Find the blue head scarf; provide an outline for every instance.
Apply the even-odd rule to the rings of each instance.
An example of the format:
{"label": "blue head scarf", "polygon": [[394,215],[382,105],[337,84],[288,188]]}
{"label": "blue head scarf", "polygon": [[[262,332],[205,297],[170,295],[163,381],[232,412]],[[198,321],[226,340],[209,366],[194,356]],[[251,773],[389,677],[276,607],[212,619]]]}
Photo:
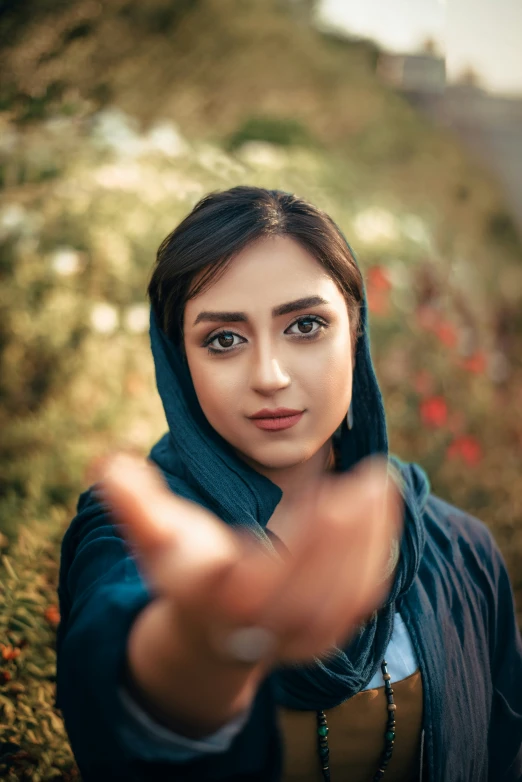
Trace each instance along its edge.
{"label": "blue head scarf", "polygon": [[[396,603],[407,592],[416,576],[424,550],[425,534],[422,513],[430,491],[430,484],[424,471],[417,464],[407,464],[389,454],[385,412],[370,353],[366,290],[361,305],[361,335],[357,341],[352,395],[353,427],[349,430],[345,420],[335,435],[341,459],[340,471],[348,470],[373,453],[386,456],[393,467],[404,501],[404,527],[393,585],[384,604],[345,647],[309,664],[280,667],[273,674],[278,703],[297,709],[322,709],[333,708],[365,687],[379,667],[392,634]],[[152,448],[149,457],[161,470],[171,489],[205,505],[228,524],[245,528],[264,544],[272,549],[272,542],[265,528],[283,494],[280,488],[244,462],[208,422],[198,401],[187,364],[180,349],[163,332],[151,307],[150,336],[158,390],[163,403],[169,430]]]}

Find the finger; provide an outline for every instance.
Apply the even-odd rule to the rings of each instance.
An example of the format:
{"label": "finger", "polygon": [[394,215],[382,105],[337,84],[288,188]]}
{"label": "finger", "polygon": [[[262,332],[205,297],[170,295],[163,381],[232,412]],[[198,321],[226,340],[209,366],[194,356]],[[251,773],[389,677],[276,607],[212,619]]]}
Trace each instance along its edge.
{"label": "finger", "polygon": [[[294,630],[285,637],[284,654],[290,659],[306,659],[335,644],[337,639],[349,636],[361,622],[361,616],[370,606],[372,611],[382,602],[388,592],[385,584],[379,585],[379,577],[385,557],[384,553],[389,551],[388,537],[383,528],[382,515],[386,506],[384,499],[389,491],[386,480],[386,469],[374,462],[370,470],[359,471],[359,481],[365,476],[358,508],[354,507],[354,495],[352,491],[352,513],[360,515],[361,523],[343,527],[344,539],[338,543],[332,538],[331,552],[326,554],[323,578],[310,577],[314,588],[301,608],[292,612]],[[339,482],[336,488],[334,500],[340,508],[346,507],[346,497],[342,496],[343,483]],[[380,534],[375,541],[372,527],[376,527]],[[317,577],[318,568],[315,564],[314,569]],[[303,589],[303,597],[306,591],[306,584]]]}
{"label": "finger", "polygon": [[290,535],[291,554],[287,557],[269,556],[266,550],[250,536],[243,535],[242,554],[217,585],[212,598],[214,606],[221,616],[237,623],[261,623],[267,612],[284,590],[284,584],[292,580],[293,575],[316,550],[322,534],[317,518],[318,514],[316,510],[320,481],[308,484],[290,510],[289,528],[295,530]]}
{"label": "finger", "polygon": [[383,496],[375,508],[373,523],[368,529],[369,535],[368,546],[370,551],[375,552],[375,559],[362,559],[363,565],[360,576],[360,586],[358,593],[360,599],[359,610],[362,616],[369,616],[385,596],[393,584],[393,579],[397,563],[396,561],[392,572],[390,569],[390,557],[394,550],[397,554],[403,530],[403,523],[404,509],[402,498],[393,480],[388,479],[385,488]]}
{"label": "finger", "polygon": [[237,559],[216,588],[213,596],[215,609],[220,615],[232,622],[239,624],[257,623],[264,614],[265,606],[275,599],[280,590],[289,566],[289,561],[271,552],[245,534],[239,533],[238,538],[241,554]]}
{"label": "finger", "polygon": [[165,594],[176,595],[181,598],[195,588],[197,582],[218,577],[220,568],[225,570],[236,554],[233,536],[224,523],[200,506],[171,492],[157,469],[141,461],[123,454],[119,454],[106,463],[104,470],[102,491],[117,517],[123,522],[122,531],[134,546],[134,553],[149,580]]}
{"label": "finger", "polygon": [[[366,552],[370,562],[364,564],[361,572],[367,580],[365,584],[360,582],[357,572],[348,566],[341,569],[339,577],[339,588],[333,593],[330,601],[325,602],[323,609],[317,613],[310,623],[310,635],[313,640],[323,638],[326,645],[346,642],[356,628],[367,621],[373,612],[383,604],[393,582],[389,577],[382,579],[383,569],[388,566],[392,547],[397,541],[397,530],[401,530],[402,505],[398,491],[391,480],[385,490],[385,499],[384,504],[377,496],[373,511],[375,528],[379,529],[388,527],[388,535],[384,530],[375,547]],[[364,551],[359,558],[364,562]]]}
{"label": "finger", "polygon": [[168,498],[166,487],[159,471],[143,461],[125,454],[116,454],[105,461],[101,471],[101,495],[108,502],[115,517],[122,525],[122,531],[132,544],[138,548],[142,554],[148,554],[164,546],[167,542],[172,543],[175,538],[175,528],[172,522],[172,516],[165,512]]}
{"label": "finger", "polygon": [[[356,582],[368,549],[368,520],[377,504],[382,501],[382,481],[367,480],[355,489],[352,481],[337,484],[332,496],[323,498],[321,511],[320,534],[314,545],[288,575],[279,599],[271,606],[268,615],[270,627],[291,637],[308,632],[311,625],[327,603],[337,596],[340,588],[349,581]],[[359,600],[356,592],[350,595],[354,606],[353,613],[358,610]]]}
{"label": "finger", "polygon": [[266,611],[282,592],[284,583],[291,579],[293,574],[300,566],[303,560],[308,558],[316,547],[320,533],[314,509],[319,482],[307,486],[303,491],[300,499],[294,503],[293,510],[288,511],[293,517],[288,524],[300,533],[291,535],[290,552],[289,556],[274,555],[268,556],[267,551],[250,537],[244,536],[242,555],[229,572],[220,587],[219,602],[224,612],[239,622],[252,622],[261,621]]}

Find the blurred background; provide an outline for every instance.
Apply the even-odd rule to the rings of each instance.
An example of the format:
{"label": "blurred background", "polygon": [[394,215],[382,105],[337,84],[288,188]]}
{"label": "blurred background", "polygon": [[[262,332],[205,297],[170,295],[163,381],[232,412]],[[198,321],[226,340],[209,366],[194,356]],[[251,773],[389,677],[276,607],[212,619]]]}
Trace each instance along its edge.
{"label": "blurred background", "polygon": [[78,495],[92,483],[92,461],[117,447],[144,455],[167,427],[155,385],[148,338],[148,309],[145,291],[158,245],[206,191],[247,183],[294,191],[330,212],[352,244],[365,275],[371,316],[372,351],[387,410],[391,452],[425,466],[437,495],[481,518],[491,529],[508,563],[522,622],[522,240],[522,7],[517,0],[397,0],[393,4],[377,0],[135,0],[0,0],[0,640],[0,775],[10,780],[78,779],[59,712],[54,709],[55,633],[59,619],[56,590],[60,540],[74,514]]}

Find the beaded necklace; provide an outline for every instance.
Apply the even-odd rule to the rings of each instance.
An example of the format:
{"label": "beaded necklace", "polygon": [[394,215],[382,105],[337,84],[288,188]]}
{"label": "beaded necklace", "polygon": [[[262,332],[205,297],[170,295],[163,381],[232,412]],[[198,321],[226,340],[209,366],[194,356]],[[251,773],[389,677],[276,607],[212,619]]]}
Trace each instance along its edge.
{"label": "beaded necklace", "polygon": [[[387,700],[388,718],[385,733],[385,746],[381,756],[378,769],[371,782],[377,782],[383,778],[393,752],[395,735],[395,717],[396,705],[393,699],[393,689],[391,685],[391,677],[387,669],[387,662],[383,659],[381,666],[384,682],[384,693]],[[318,746],[318,751],[322,774],[325,782],[330,782],[328,734],[329,730],[324,710],[316,710]],[[340,463],[340,453],[334,441],[327,469],[331,469]]]}
{"label": "beaded necklace", "polygon": [[[384,690],[388,705],[388,720],[386,725],[385,740],[385,747],[382,754],[378,769],[373,778],[372,782],[376,782],[384,776],[387,766],[391,758],[393,751],[395,735],[395,714],[396,706],[393,699],[393,690],[391,686],[391,677],[387,670],[387,665],[386,660],[382,660],[381,667],[385,684]],[[318,750],[323,778],[326,782],[330,782],[328,735],[329,729],[327,725],[327,719],[324,711],[318,710],[316,713],[317,720]]]}

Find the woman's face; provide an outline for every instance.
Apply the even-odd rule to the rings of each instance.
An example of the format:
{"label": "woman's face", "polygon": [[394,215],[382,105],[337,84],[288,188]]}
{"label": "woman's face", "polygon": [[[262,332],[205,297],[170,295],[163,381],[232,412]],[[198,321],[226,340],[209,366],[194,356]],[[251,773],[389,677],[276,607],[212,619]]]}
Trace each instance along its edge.
{"label": "woman's face", "polygon": [[[189,369],[201,408],[211,425],[247,462],[263,471],[284,469],[307,461],[327,443],[347,412],[352,394],[352,361],[349,320],[345,299],[336,284],[317,260],[298,243],[287,235],[259,240],[236,256],[222,276],[205,291],[187,302],[184,314],[184,341]],[[263,408],[274,409],[281,407],[303,411],[301,418],[290,428],[271,430],[259,429],[250,417]],[[312,297],[313,301],[290,304]]]}

